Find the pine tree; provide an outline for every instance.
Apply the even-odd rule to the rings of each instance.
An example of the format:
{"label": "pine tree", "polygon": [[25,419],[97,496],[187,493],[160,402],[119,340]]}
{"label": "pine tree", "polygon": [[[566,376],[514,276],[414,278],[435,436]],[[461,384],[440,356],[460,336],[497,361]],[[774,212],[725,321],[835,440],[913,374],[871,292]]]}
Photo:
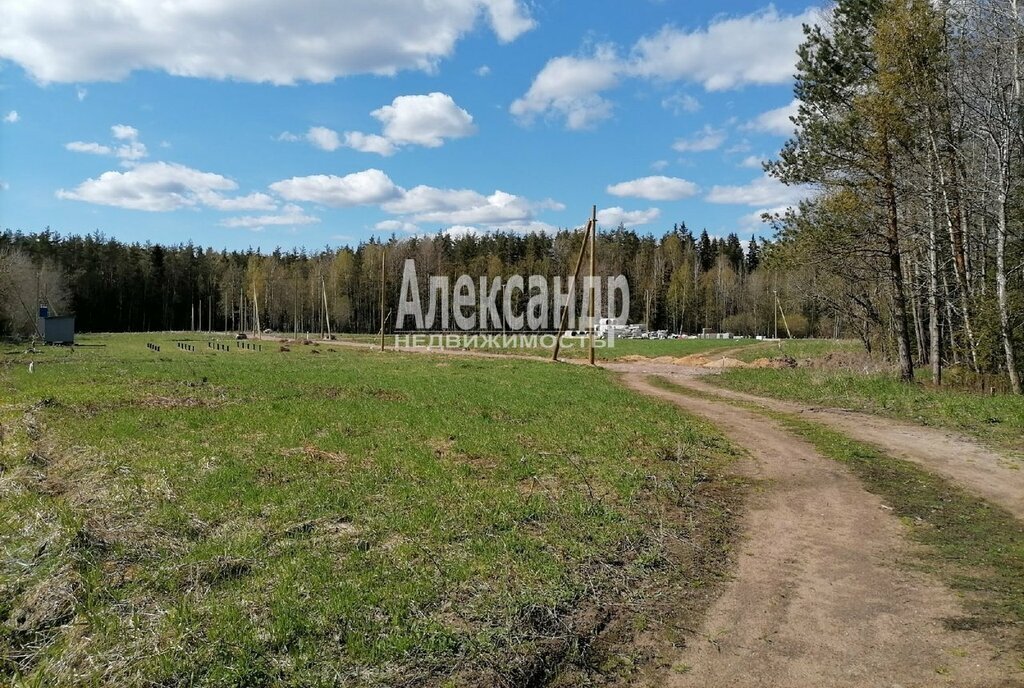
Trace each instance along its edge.
{"label": "pine tree", "polygon": [[717,256],[717,251],[706,229],[704,228],[697,243],[697,250],[701,272],[707,272],[711,270]]}
{"label": "pine tree", "polygon": [[799,60],[795,92],[799,102],[796,135],[785,144],[778,161],[769,164],[768,171],[787,184],[811,183],[828,191],[844,191],[858,201],[865,213],[873,215],[876,221],[864,224],[869,230],[862,243],[877,245],[886,260],[878,267],[889,283],[901,379],[912,380],[915,374],[911,356],[909,314],[901,242],[903,227],[898,203],[902,190],[898,166],[900,154],[913,148],[914,131],[903,116],[902,93],[886,80],[875,48],[879,22],[884,20],[887,4],[903,0],[839,0],[833,10],[829,31],[817,26],[805,29],[806,39],[798,50]]}
{"label": "pine tree", "polygon": [[747,273],[750,274],[754,273],[759,267],[761,258],[756,236],[752,236],[747,248],[745,263]]}

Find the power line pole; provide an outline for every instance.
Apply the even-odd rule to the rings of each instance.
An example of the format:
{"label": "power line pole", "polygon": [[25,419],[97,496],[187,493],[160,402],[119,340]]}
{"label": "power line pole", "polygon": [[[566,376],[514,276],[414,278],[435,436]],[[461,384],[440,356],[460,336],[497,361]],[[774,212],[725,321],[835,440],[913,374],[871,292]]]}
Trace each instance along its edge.
{"label": "power line pole", "polygon": [[595,339],[596,335],[595,328],[595,296],[596,286],[595,282],[596,250],[596,229],[597,225],[596,210],[596,205],[593,205],[590,223],[591,228],[590,239],[590,274],[589,307],[588,311],[589,315],[590,334],[589,351],[589,365],[595,365]]}

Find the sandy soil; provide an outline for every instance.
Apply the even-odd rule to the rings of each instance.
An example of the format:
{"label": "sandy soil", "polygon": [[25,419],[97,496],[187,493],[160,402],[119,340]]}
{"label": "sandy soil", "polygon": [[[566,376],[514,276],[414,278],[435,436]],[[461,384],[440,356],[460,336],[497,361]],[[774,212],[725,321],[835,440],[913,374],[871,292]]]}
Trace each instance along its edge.
{"label": "sandy soil", "polygon": [[759,414],[724,403],[664,391],[649,384],[642,366],[608,365],[620,371],[628,387],[671,402],[692,413],[708,418],[752,456],[745,468],[753,477],[765,479],[764,489],[755,495],[744,520],[744,535],[734,576],[666,677],[655,685],[669,686],[806,688],[836,686],[1024,686],[1010,659],[978,632],[946,629],[941,620],[963,613],[954,594],[930,577],[900,564],[912,552],[898,520],[878,497],[866,492],[843,468]]}

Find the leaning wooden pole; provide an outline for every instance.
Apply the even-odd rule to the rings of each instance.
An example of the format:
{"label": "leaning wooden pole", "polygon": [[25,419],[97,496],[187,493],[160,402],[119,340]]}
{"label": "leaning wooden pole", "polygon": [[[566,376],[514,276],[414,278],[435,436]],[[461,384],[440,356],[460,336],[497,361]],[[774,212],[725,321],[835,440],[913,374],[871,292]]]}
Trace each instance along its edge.
{"label": "leaning wooden pole", "polygon": [[784,311],[776,294],[776,303],[778,308],[778,312],[781,314],[788,338],[792,340],[792,335],[788,325]]}
{"label": "leaning wooden pole", "polygon": [[323,275],[321,274],[322,293],[324,313],[324,318],[326,326],[326,335],[329,340],[332,336],[330,318],[325,281]]}
{"label": "leaning wooden pole", "polygon": [[380,349],[383,353],[385,349],[385,272],[385,267],[386,249],[382,248],[380,280]]}
{"label": "leaning wooden pole", "polygon": [[[592,230],[594,225],[594,221],[588,221],[584,234],[577,261],[569,287],[569,297],[575,301],[575,283],[581,268],[587,245],[589,234]],[[562,312],[559,326],[555,342],[552,360],[557,362],[561,342],[561,338],[565,331],[567,323],[569,302],[568,299]]]}
{"label": "leaning wooden pole", "polygon": [[593,205],[590,223],[590,272],[589,306],[588,310],[590,330],[589,353],[589,365],[595,365],[595,298],[596,286],[595,282],[596,252],[596,230],[597,224],[596,209],[596,205]]}

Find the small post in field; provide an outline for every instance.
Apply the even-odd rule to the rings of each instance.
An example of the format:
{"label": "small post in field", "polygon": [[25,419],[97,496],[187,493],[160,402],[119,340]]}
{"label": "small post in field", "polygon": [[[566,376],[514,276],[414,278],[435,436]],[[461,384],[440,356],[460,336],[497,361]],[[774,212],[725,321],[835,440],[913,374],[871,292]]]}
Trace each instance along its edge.
{"label": "small post in field", "polygon": [[596,247],[596,229],[597,223],[596,212],[596,205],[593,205],[590,223],[591,228],[590,237],[590,276],[589,307],[588,311],[590,328],[589,355],[589,365],[595,365],[595,320],[594,316],[595,304],[595,295],[596,287],[595,283]]}

